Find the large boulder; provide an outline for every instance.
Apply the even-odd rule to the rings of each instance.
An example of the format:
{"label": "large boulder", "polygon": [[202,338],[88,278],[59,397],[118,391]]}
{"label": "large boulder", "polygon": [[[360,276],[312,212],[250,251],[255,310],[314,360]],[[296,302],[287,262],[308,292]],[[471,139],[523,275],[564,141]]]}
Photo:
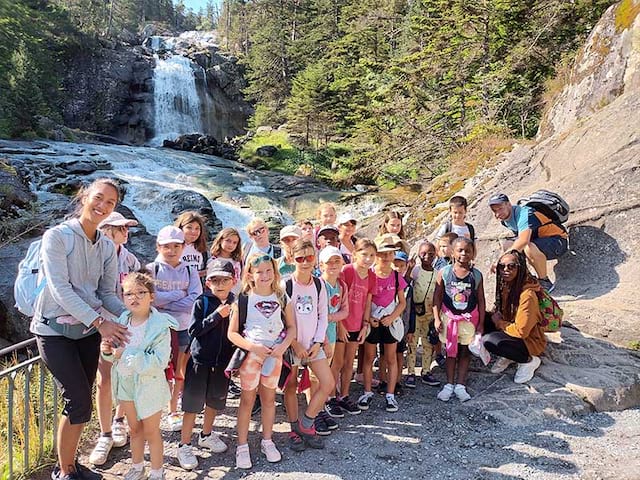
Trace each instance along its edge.
{"label": "large boulder", "polygon": [[206,223],[209,238],[212,238],[222,227],[222,222],[217,218],[209,200],[203,195],[197,192],[189,190],[174,190],[167,195],[168,206],[173,217],[177,217],[181,213],[190,210],[195,210],[206,218]]}
{"label": "large boulder", "polygon": [[36,199],[30,190],[28,186],[18,174],[15,168],[0,158],[0,213],[3,217],[8,214],[14,216],[18,214],[20,210],[28,207]]}

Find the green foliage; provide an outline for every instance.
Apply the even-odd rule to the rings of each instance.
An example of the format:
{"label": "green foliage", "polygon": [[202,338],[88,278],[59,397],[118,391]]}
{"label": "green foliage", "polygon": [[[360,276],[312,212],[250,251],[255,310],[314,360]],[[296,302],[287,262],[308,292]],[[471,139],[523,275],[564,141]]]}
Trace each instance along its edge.
{"label": "green foliage", "polygon": [[[297,0],[225,0],[219,26],[229,48],[240,55],[249,72],[248,94],[257,107],[253,125],[286,123],[301,139],[301,146],[314,152],[316,172],[322,171],[322,162],[333,159],[327,145],[336,139],[349,146],[349,167],[340,164],[331,174],[334,181],[342,182],[347,176],[343,169],[350,168],[359,181],[377,181],[386,185],[413,181],[415,176],[431,178],[442,169],[442,161],[467,142],[490,135],[530,138],[537,134],[546,82],[554,76],[556,65],[575,51],[612,0],[546,0],[538,3],[527,0],[312,0],[301,2]],[[617,13],[627,21],[636,14],[628,7],[636,4],[624,0]]]}

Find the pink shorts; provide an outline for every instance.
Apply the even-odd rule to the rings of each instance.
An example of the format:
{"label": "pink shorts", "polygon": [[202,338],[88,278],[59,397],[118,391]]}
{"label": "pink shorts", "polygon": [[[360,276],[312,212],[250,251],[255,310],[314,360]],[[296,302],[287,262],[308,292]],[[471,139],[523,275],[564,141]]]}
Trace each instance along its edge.
{"label": "pink shorts", "polygon": [[275,389],[278,385],[280,375],[282,366],[282,357],[278,357],[276,363],[275,367],[269,376],[265,376],[261,374],[263,361],[256,353],[249,352],[239,369],[239,373],[241,389],[246,391],[255,390],[261,383],[265,388]]}

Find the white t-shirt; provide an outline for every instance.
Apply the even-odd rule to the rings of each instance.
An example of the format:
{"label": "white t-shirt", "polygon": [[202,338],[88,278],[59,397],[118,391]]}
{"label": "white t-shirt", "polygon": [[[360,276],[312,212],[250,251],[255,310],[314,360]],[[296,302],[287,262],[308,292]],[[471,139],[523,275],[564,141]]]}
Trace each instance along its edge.
{"label": "white t-shirt", "polygon": [[282,311],[280,303],[275,293],[265,296],[250,293],[248,296],[247,313],[244,334],[248,340],[255,343],[268,344],[272,344],[277,339],[284,328],[284,323],[282,319]]}
{"label": "white t-shirt", "polygon": [[204,264],[204,258],[202,253],[196,250],[193,244],[187,244],[184,249],[181,260],[190,267],[195,268],[199,271],[203,270],[207,267]]}

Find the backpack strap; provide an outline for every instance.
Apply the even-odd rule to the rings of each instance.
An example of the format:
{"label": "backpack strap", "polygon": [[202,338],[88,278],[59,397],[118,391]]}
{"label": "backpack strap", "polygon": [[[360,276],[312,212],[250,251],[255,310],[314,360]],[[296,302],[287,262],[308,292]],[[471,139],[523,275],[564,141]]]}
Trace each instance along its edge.
{"label": "backpack strap", "polygon": [[317,291],[318,299],[319,301],[319,298],[322,287],[320,279],[316,277],[312,277],[314,283]]}
{"label": "backpack strap", "polygon": [[472,241],[475,242],[476,239],[475,234],[475,230],[472,224],[465,222],[466,225],[469,230],[470,236]]}
{"label": "backpack strap", "polygon": [[285,285],[285,289],[286,295],[290,298],[292,297],[293,289],[293,283],[291,278],[290,278],[286,280]]}
{"label": "backpack strap", "polygon": [[394,270],[395,284],[395,299],[396,303],[398,302],[398,298],[399,280],[399,275],[397,270]]}
{"label": "backpack strap", "polygon": [[451,232],[452,230],[452,222],[450,218],[448,218],[445,224],[445,234]]}
{"label": "backpack strap", "polygon": [[238,319],[239,325],[239,329],[238,331],[241,335],[243,331],[246,324],[247,313],[248,307],[248,295],[244,293],[240,293],[238,296],[238,312],[239,316]]}
{"label": "backpack strap", "polygon": [[208,308],[208,299],[206,295],[203,295],[203,314],[206,315]]}

